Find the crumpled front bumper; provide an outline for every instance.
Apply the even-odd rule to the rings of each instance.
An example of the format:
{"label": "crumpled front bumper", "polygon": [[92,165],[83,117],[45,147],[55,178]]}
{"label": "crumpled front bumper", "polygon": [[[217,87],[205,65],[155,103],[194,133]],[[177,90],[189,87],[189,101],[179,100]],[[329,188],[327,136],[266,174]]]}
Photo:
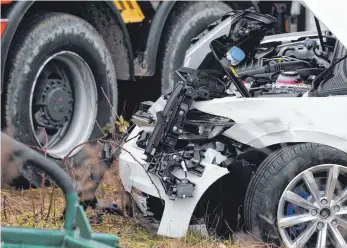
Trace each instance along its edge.
{"label": "crumpled front bumper", "polygon": [[[125,190],[129,193],[143,213],[146,214],[146,199],[140,196],[136,193],[140,191],[154,197],[161,198],[165,203],[164,210],[157,234],[175,238],[183,237],[187,232],[191,218],[197,204],[204,193],[212,184],[220,178],[228,173],[228,170],[212,164],[206,163],[201,163],[204,165],[205,169],[201,177],[188,172],[188,179],[193,182],[196,186],[194,193],[194,197],[182,199],[170,200],[165,191],[158,177],[146,171],[147,165],[144,159],[145,159],[144,150],[136,146],[136,138],[132,139],[134,137],[141,131],[141,128],[137,127],[132,131],[128,139],[129,141],[124,144],[119,160],[119,171],[121,180]],[[176,171],[175,175],[182,178],[184,175],[183,171]]]}

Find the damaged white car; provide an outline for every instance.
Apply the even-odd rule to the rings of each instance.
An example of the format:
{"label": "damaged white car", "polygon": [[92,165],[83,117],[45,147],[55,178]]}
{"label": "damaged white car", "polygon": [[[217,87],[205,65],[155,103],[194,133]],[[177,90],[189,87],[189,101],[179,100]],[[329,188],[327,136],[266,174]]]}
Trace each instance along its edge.
{"label": "damaged white car", "polygon": [[[179,78],[172,91],[154,103],[144,102],[133,117],[133,122],[137,125],[129,136],[119,159],[119,169],[122,182],[132,201],[132,213],[158,223],[157,234],[172,237],[183,237],[191,225],[202,225],[210,233],[225,237],[238,230],[246,230],[268,242],[283,244],[287,247],[334,247],[347,248],[347,129],[347,41],[342,24],[337,25],[328,1],[308,1],[306,4],[330,31],[321,29],[317,20],[317,32],[307,32],[263,37],[275,26],[276,18],[251,11],[236,11],[228,13],[192,41],[192,46],[187,52],[184,66],[176,72]],[[344,1],[338,1],[343,7]]]}

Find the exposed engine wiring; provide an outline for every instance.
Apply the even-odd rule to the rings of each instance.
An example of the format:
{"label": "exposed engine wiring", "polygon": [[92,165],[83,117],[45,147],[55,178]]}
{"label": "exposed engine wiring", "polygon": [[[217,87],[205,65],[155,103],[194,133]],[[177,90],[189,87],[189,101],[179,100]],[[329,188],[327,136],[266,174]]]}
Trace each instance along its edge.
{"label": "exposed engine wiring", "polygon": [[286,47],[282,53],[284,57],[285,55],[288,51],[295,51],[295,48],[291,47],[288,47],[287,49]]}
{"label": "exposed engine wiring", "polygon": [[324,42],[322,33],[321,28],[320,22],[319,21],[317,17],[314,17],[317,30],[319,36],[320,44],[321,42],[322,51],[325,52],[326,50],[326,48]]}

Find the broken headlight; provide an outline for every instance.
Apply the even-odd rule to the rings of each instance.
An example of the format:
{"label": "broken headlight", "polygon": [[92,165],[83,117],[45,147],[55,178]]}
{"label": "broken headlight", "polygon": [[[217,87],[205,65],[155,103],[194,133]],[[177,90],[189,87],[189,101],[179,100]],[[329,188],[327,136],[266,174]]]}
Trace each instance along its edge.
{"label": "broken headlight", "polygon": [[185,138],[190,139],[189,137],[193,138],[195,136],[199,136],[195,138],[204,139],[212,139],[219,135],[227,129],[233,126],[236,123],[228,118],[222,117],[204,113],[195,109],[188,112],[187,116],[184,123],[184,131]]}

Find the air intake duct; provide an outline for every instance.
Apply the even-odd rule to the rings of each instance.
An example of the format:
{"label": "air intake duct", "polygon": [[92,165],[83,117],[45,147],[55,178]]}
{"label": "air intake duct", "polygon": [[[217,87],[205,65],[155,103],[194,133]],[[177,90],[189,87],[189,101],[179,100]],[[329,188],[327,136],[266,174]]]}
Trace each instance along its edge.
{"label": "air intake duct", "polygon": [[268,65],[256,68],[252,67],[253,68],[243,68],[239,70],[237,70],[239,76],[251,75],[249,76],[255,75],[269,73],[274,73],[280,71],[291,71],[308,65],[304,62],[300,61],[292,61],[290,62],[284,62],[273,64],[268,64]]}

